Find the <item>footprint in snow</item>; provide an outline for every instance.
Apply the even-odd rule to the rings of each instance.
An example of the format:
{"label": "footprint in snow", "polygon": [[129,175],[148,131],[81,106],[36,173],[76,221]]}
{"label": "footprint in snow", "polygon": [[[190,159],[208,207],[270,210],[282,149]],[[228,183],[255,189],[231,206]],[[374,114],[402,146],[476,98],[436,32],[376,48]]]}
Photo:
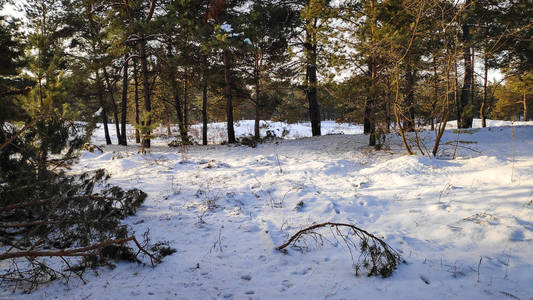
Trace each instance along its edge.
{"label": "footprint in snow", "polygon": [[288,280],[283,280],[281,284],[283,288],[282,287],[281,291],[285,291],[285,290],[290,288],[294,286],[294,284],[293,284]]}
{"label": "footprint in snow", "polygon": [[420,278],[425,284],[430,285],[430,281],[426,276],[422,275],[420,275]]}
{"label": "footprint in snow", "polygon": [[511,241],[516,242],[524,241],[525,236],[522,230],[516,230],[511,234],[510,239]]}
{"label": "footprint in snow", "polygon": [[301,271],[295,271],[291,272],[291,275],[306,275],[308,272],[309,270],[310,272],[311,268],[307,268],[309,269],[305,269]]}
{"label": "footprint in snow", "polygon": [[251,281],[252,278],[251,275],[243,275],[242,274],[241,279],[247,281]]}

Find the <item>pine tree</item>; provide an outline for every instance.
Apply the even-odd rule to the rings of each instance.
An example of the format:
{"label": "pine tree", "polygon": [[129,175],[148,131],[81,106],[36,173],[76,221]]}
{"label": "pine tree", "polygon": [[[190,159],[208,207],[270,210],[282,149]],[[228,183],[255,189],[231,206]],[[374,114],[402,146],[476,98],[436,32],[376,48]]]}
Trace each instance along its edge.
{"label": "pine tree", "polygon": [[268,103],[268,82],[275,78],[278,80],[284,80],[279,75],[284,70],[284,66],[288,63],[289,57],[287,52],[289,39],[295,35],[294,30],[297,24],[297,15],[289,6],[281,4],[266,3],[263,1],[254,1],[244,20],[244,28],[245,43],[249,44],[244,52],[246,64],[249,66],[250,82],[254,87],[253,96],[252,101],[255,107],[254,138],[260,139],[260,122],[261,116]]}
{"label": "pine tree", "polygon": [[321,136],[321,116],[317,90],[318,86],[318,78],[317,74],[322,53],[319,53],[319,48],[328,42],[328,38],[331,32],[330,21],[334,13],[329,0],[307,0],[303,3],[304,7],[300,10],[300,14],[303,24],[304,35],[302,44],[305,69],[305,78],[304,85],[307,101],[309,105],[309,114],[313,136]]}
{"label": "pine tree", "polygon": [[205,18],[206,22],[213,26],[218,47],[221,52],[224,78],[224,98],[226,102],[226,116],[228,144],[236,143],[234,124],[234,107],[233,102],[234,98],[233,91],[236,86],[236,79],[234,71],[235,54],[239,48],[243,46],[244,37],[240,36],[239,19],[241,12],[237,9],[245,2],[241,0],[216,0],[211,3]]}

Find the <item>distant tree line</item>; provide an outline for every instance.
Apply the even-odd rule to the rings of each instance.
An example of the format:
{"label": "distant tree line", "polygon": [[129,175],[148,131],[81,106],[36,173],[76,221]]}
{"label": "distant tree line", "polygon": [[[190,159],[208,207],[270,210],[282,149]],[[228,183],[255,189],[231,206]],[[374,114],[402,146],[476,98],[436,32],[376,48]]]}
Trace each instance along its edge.
{"label": "distant tree line", "polygon": [[[235,143],[234,121],[240,119],[255,119],[254,138],[260,138],[260,120],[310,121],[313,135],[321,135],[320,120],[329,119],[363,124],[371,146],[376,143],[376,136],[394,130],[403,134],[424,126],[439,131],[439,123],[457,119],[459,128],[470,128],[474,117],[481,118],[484,127],[488,118],[531,120],[533,113],[529,103],[533,97],[533,4],[527,0],[500,1],[492,0],[358,0],[339,1],[317,0],[78,0],[29,0],[23,7],[26,19],[22,21],[3,16],[1,23],[1,68],[0,95],[5,121],[22,120],[47,111],[57,110],[78,120],[103,123],[107,143],[112,144],[110,130],[116,131],[117,144],[128,144],[126,123],[135,124],[135,142],[150,148],[151,131],[159,124],[178,124],[178,137],[182,143],[190,143],[189,130],[192,123],[203,122],[203,144],[207,144],[207,122],[226,121],[228,143]],[[491,70],[503,73],[503,80],[490,82],[488,75]]]}

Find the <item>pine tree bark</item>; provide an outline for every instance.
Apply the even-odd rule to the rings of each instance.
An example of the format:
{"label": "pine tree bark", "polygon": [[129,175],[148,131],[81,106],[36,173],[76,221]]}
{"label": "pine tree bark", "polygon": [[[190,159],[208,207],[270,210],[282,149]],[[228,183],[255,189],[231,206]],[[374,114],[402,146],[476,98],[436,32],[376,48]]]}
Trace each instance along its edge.
{"label": "pine tree bark", "polygon": [[525,86],[524,88],[523,100],[524,104],[524,121],[527,121],[527,117],[528,113],[527,109],[528,109],[527,105],[526,88]]}
{"label": "pine tree bark", "polygon": [[170,138],[172,136],[171,123],[170,118],[171,120],[170,114],[168,109],[165,109],[165,114],[167,129],[167,136]]}
{"label": "pine tree bark", "polygon": [[256,66],[255,75],[255,90],[256,88],[255,95],[255,118],[254,131],[254,135],[255,139],[260,139],[260,107],[261,103],[260,102],[261,100],[260,95],[261,91],[260,82],[260,72]]}
{"label": "pine tree bark", "polygon": [[364,134],[370,134],[371,130],[371,126],[370,117],[371,112],[370,108],[371,104],[371,100],[372,100],[369,93],[364,104],[364,117],[363,124]]}
{"label": "pine tree bark", "polygon": [[458,66],[458,62],[456,59],[453,64],[454,73],[453,80],[454,85],[453,89],[454,93],[454,103],[456,107],[457,121],[457,127],[460,128],[462,110],[460,101],[459,96],[459,84],[458,77],[459,79]]}
{"label": "pine tree bark", "polygon": [[370,66],[371,77],[370,96],[370,100],[368,105],[368,109],[369,135],[369,146],[376,146],[376,134],[375,132],[376,128],[375,119],[375,115],[376,95],[375,97],[376,89],[376,72],[375,68],[376,68],[375,58],[376,57],[372,56]]}
{"label": "pine tree bark", "polygon": [[109,91],[108,92],[111,101],[113,112],[113,116],[116,130],[117,140],[118,144],[121,145],[122,138],[121,137],[120,125],[119,121],[118,112],[118,108],[115,100],[113,91],[113,87],[110,81],[109,76],[104,66],[103,71],[105,80]]}
{"label": "pine tree bark", "polygon": [[203,146],[208,144],[207,131],[208,122],[207,105],[207,94],[208,90],[207,82],[204,80],[202,96],[202,124],[203,122],[202,131],[202,142]]}
{"label": "pine tree bark", "polygon": [[202,82],[202,144],[207,146],[208,142],[207,132],[208,128],[208,115],[207,111],[208,99],[208,62],[208,56],[204,55],[202,58],[203,67]]}
{"label": "pine tree bark", "polygon": [[189,127],[189,122],[188,118],[189,114],[189,104],[188,93],[189,95],[188,88],[189,86],[188,71],[186,67],[184,75],[183,90],[184,93],[183,98],[183,119],[185,131],[187,132]]}
{"label": "pine tree bark", "polygon": [[405,99],[405,105],[407,109],[407,117],[404,122],[404,130],[408,132],[413,132],[415,129],[415,125],[414,121],[415,117],[414,104],[414,87],[415,83],[416,71],[412,69],[411,65],[408,63],[406,72],[407,90],[407,95]]}
{"label": "pine tree bark", "polygon": [[386,124],[385,125],[385,132],[390,134],[390,130],[392,121],[392,111],[391,106],[393,103],[393,93],[391,89],[392,85],[391,78],[387,76],[387,80],[386,84],[387,86],[386,93],[385,114],[386,112],[385,120]]}
{"label": "pine tree bark", "polygon": [[[460,102],[458,106],[458,128],[471,128],[473,120],[472,107],[473,103],[471,103],[473,78],[473,67],[471,42],[470,27],[466,19],[462,25],[462,37],[461,37],[463,45],[464,77],[463,86],[461,92]],[[465,0],[465,7],[469,8],[472,4],[472,0]]]}
{"label": "pine tree bark", "polygon": [[[376,137],[375,130],[376,128],[375,119],[376,91],[376,55],[372,49],[369,68],[371,80],[370,90],[369,95],[370,100],[368,104],[367,102],[368,107],[369,137],[369,146],[376,146]],[[372,0],[371,3],[371,41],[373,47],[375,40],[376,11],[375,13],[375,0]]]}
{"label": "pine tree bark", "polygon": [[224,65],[224,75],[225,83],[224,94],[226,101],[227,123],[227,127],[228,143],[231,144],[236,143],[235,133],[234,129],[233,110],[232,96],[231,89],[232,82],[231,81],[231,55],[229,49],[224,49],[223,55]]}
{"label": "pine tree bark", "polygon": [[306,40],[304,44],[305,55],[306,57],[306,97],[309,104],[309,113],[312,131],[313,136],[321,136],[321,120],[320,109],[317,98],[317,49],[316,42],[312,33],[306,30]]}
{"label": "pine tree bark", "polygon": [[100,105],[102,110],[101,113],[104,130],[105,137],[107,146],[112,144],[112,143],[109,132],[106,107],[104,94],[103,89],[103,83],[101,79],[99,74],[99,70],[97,70],[96,73],[96,78],[98,89],[98,97]]}
{"label": "pine tree bark", "polygon": [[[137,59],[133,59],[134,77],[134,91],[135,111],[135,121],[136,125],[140,124],[139,113],[139,96],[138,85],[139,87],[138,80],[138,72]],[[135,135],[136,143],[138,144],[141,142],[139,129],[136,127],[135,131]]]}
{"label": "pine tree bark", "polygon": [[484,128],[486,127],[486,120],[485,111],[487,100],[487,93],[488,73],[488,60],[485,54],[484,62],[484,66],[483,87],[483,95],[480,110],[481,125],[483,129]]}
{"label": "pine tree bark", "polygon": [[437,69],[437,63],[435,58],[434,57],[432,62],[433,66],[433,91],[432,110],[430,116],[430,121],[431,131],[435,130],[436,106],[437,108],[438,97],[439,83]]}
{"label": "pine tree bark", "polygon": [[174,56],[172,52],[172,42],[173,41],[169,40],[167,46],[167,56],[170,62],[169,77],[172,92],[174,100],[174,108],[175,108],[178,121],[178,125],[181,139],[184,143],[188,141],[188,135],[186,127],[184,121],[182,109],[182,105],[179,94],[179,90],[176,75],[176,69],[173,60]]}
{"label": "pine tree bark", "polygon": [[148,136],[143,136],[143,148],[151,148],[151,142],[150,137],[151,131],[149,128],[151,125],[151,111],[150,84],[148,80],[148,69],[146,49],[146,40],[143,34],[140,40],[138,43],[138,47],[141,65],[141,70],[143,81],[144,107],[147,114],[146,118],[147,119],[143,120],[144,126],[148,127],[146,134]]}
{"label": "pine tree bark", "polygon": [[121,110],[121,141],[120,145],[127,146],[127,136],[126,132],[127,114],[128,89],[128,66],[129,64],[128,59],[129,55],[125,53],[125,60],[123,68],[123,82]]}

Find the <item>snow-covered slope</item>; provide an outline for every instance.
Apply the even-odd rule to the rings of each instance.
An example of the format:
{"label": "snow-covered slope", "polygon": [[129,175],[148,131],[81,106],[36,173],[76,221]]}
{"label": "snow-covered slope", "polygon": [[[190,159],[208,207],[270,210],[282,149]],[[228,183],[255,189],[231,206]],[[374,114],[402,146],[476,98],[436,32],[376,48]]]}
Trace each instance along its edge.
{"label": "snow-covered slope", "polygon": [[[121,262],[115,270],[101,270],[98,277],[86,276],[87,285],[73,280],[68,286],[58,282],[42,288],[30,295],[3,294],[10,298],[45,299],[401,299],[533,299],[533,122],[511,127],[509,123],[490,123],[499,126],[458,133],[451,130],[445,134],[443,141],[444,156],[439,159],[420,156],[406,156],[397,137],[389,136],[387,151],[375,151],[367,147],[367,137],[359,134],[330,135],[322,137],[295,139],[260,145],[254,149],[242,146],[192,146],[185,149],[171,149],[157,145],[146,155],[137,154],[137,147],[107,146],[104,153],[85,153],[73,171],[105,168],[112,173],[112,182],[125,187],[138,187],[150,196],[137,215],[126,220],[140,235],[149,227],[153,239],[169,241],[179,251],[154,268]],[[402,253],[405,261],[390,278],[355,277],[350,252],[341,244],[327,240],[322,247],[313,247],[307,252],[290,251],[284,254],[274,249],[298,230],[313,223],[327,221],[352,223],[381,237]],[[425,133],[421,136],[430,147],[434,133]],[[442,159],[455,153],[456,159]]]}

